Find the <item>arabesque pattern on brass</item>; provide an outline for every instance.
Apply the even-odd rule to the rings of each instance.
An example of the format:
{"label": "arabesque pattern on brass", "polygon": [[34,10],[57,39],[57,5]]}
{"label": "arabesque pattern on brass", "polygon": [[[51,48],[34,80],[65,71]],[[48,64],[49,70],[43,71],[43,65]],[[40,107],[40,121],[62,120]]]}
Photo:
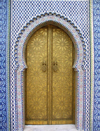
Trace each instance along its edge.
{"label": "arabesque pattern on brass", "polygon": [[52,99],[53,103],[52,107],[53,113],[52,115],[53,119],[57,120],[58,119],[72,119],[72,88],[72,42],[69,36],[62,30],[57,28],[58,29],[53,29],[53,61],[56,61],[58,69],[57,70],[55,74],[53,71],[53,82],[52,89],[53,94]]}
{"label": "arabesque pattern on brass", "polygon": [[73,93],[74,89],[73,84],[73,71],[72,67],[73,61],[73,54],[72,50],[73,50],[72,42],[69,36],[62,30],[61,29],[54,26],[49,25],[47,26],[42,28],[33,34],[28,42],[26,52],[26,60],[27,64],[26,77],[26,107],[26,114],[25,112],[26,118],[26,124],[60,124],[73,123],[73,118],[74,118],[73,114],[74,108],[73,103]]}
{"label": "arabesque pattern on brass", "polygon": [[[27,65],[26,76],[26,110],[26,124],[35,124],[37,123],[34,123],[34,120],[47,120],[47,72],[45,73],[42,68],[44,60],[45,61],[47,61],[47,28],[42,28],[34,34],[32,36],[29,41],[27,45],[26,56]],[[33,120],[33,123],[32,121]]]}

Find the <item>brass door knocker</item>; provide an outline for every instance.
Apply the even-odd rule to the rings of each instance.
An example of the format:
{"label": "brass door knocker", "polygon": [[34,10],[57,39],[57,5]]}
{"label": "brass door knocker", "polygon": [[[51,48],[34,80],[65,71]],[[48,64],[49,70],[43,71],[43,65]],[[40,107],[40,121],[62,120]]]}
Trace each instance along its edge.
{"label": "brass door knocker", "polygon": [[45,72],[46,72],[47,68],[47,65],[45,61],[43,62],[42,63],[42,71]]}
{"label": "brass door knocker", "polygon": [[54,62],[53,63],[53,71],[56,72],[57,72],[58,68],[58,65],[56,61]]}

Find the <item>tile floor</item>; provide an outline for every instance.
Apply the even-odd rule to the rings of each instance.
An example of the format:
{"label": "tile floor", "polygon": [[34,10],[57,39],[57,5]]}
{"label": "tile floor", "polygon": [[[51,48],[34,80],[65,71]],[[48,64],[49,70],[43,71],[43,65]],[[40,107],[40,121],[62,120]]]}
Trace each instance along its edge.
{"label": "tile floor", "polygon": [[71,124],[69,125],[25,125],[25,127],[24,131],[77,131],[76,127],[74,126],[76,125]]}

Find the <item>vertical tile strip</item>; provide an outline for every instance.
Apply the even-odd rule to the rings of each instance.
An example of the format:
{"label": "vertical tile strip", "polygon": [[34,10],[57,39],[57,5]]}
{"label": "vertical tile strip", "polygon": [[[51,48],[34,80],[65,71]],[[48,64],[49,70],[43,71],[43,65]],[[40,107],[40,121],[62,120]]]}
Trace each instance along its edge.
{"label": "vertical tile strip", "polygon": [[94,46],[94,97],[93,95],[94,99],[93,114],[93,131],[100,131],[100,0],[93,0],[93,30]]}
{"label": "vertical tile strip", "polygon": [[7,60],[7,56],[6,58],[8,51],[7,53],[8,49],[7,51],[7,45],[9,44],[8,39],[8,20],[9,22],[8,17],[8,13],[9,15],[8,10],[9,10],[8,5],[9,1],[7,0],[0,0],[0,131],[8,131],[9,129],[9,119],[8,121],[9,117],[9,94],[8,90],[9,91],[7,71],[8,70],[7,67],[8,63]]}
{"label": "vertical tile strip", "polygon": [[10,131],[10,95],[8,94],[10,94],[9,90],[10,92],[9,86],[10,88],[9,81],[9,52],[10,38],[10,0],[7,0],[7,25],[6,23],[7,27],[7,32],[6,45],[6,91],[7,89],[6,93],[7,99],[6,97],[7,109],[7,131]]}
{"label": "vertical tile strip", "polygon": [[90,130],[93,131],[93,112],[94,100],[93,96],[94,98],[94,45],[93,32],[93,0],[90,0],[90,39],[91,43],[90,41],[91,45],[91,110],[90,114],[91,112],[90,117]]}

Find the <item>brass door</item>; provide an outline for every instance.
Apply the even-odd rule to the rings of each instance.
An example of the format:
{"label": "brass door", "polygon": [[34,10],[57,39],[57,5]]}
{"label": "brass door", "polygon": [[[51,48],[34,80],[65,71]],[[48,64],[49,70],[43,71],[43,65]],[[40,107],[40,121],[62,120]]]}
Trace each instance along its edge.
{"label": "brass door", "polygon": [[57,27],[50,25],[49,25],[40,29],[33,34],[28,42],[26,50],[26,56],[27,68],[25,76],[26,76],[25,83],[26,83],[25,92],[25,123],[28,124],[70,124],[74,123],[74,83],[73,85],[74,77],[73,78],[74,74],[72,67],[73,61],[73,54],[72,52],[74,51],[72,42],[70,38],[64,31]]}

